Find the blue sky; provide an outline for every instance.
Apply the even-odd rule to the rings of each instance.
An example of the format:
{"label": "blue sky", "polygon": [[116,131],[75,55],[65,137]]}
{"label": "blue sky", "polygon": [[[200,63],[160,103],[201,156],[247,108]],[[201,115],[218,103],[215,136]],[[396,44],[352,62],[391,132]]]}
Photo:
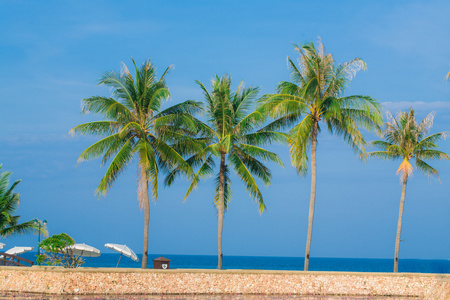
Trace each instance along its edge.
{"label": "blue sky", "polygon": [[[414,106],[420,119],[433,110],[436,114],[433,132],[450,130],[450,81],[443,80],[450,68],[450,3],[446,1],[241,1],[214,2],[208,1],[45,1],[0,1],[0,162],[5,170],[13,171],[13,179],[23,179],[17,189],[23,197],[19,211],[24,221],[34,218],[47,219],[50,234],[66,232],[78,242],[84,242],[105,251],[104,243],[125,243],[138,252],[142,252],[143,214],[138,207],[136,192],[136,167],[131,167],[122,174],[106,197],[98,198],[93,194],[105,170],[98,161],[76,163],[80,152],[94,142],[94,138],[68,136],[69,129],[77,125],[99,117],[80,115],[81,99],[95,95],[110,95],[110,90],[96,85],[103,72],[120,69],[121,61],[130,64],[131,55],[139,63],[150,57],[160,72],[171,64],[176,67],[166,78],[173,96],[167,106],[189,99],[201,100],[202,94],[194,80],[207,83],[214,74],[230,73],[236,85],[242,79],[248,86],[261,86],[261,94],[273,92],[277,82],[290,79],[285,57],[297,58],[291,44],[315,41],[320,35],[327,50],[340,63],[359,56],[366,61],[369,70],[359,72],[348,89],[346,94],[366,94],[378,99],[386,110],[397,112]],[[395,173],[399,162],[373,161],[362,163],[339,137],[331,136],[324,129],[319,137],[317,198],[311,257],[348,257],[393,258],[401,184]],[[311,175],[301,178],[290,165],[287,147],[274,144],[271,149],[280,153],[286,168],[272,166],[273,176],[272,186],[262,191],[268,210],[261,216],[239,180],[233,176],[233,199],[225,218],[223,255],[304,256]],[[181,201],[188,184],[183,180],[171,189],[161,189],[158,202],[151,205],[150,236],[150,252],[156,254],[217,254],[217,216],[212,201],[212,178],[199,186],[185,204]],[[408,183],[400,258],[450,259],[450,162],[432,162],[440,170],[442,183],[416,172]],[[8,246],[36,246],[36,235],[2,239]],[[440,143],[442,151],[450,152],[450,140]]]}

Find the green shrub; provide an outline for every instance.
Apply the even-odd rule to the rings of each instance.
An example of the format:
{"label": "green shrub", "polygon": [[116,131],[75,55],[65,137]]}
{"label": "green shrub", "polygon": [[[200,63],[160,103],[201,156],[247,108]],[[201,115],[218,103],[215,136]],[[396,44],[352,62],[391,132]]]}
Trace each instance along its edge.
{"label": "green shrub", "polygon": [[55,235],[51,236],[39,243],[39,247],[43,250],[42,254],[37,255],[37,262],[40,264],[44,263],[48,265],[61,266],[68,268],[76,268],[84,263],[83,259],[79,256],[75,256],[72,251],[67,251],[67,247],[76,243],[70,236],[65,233]]}

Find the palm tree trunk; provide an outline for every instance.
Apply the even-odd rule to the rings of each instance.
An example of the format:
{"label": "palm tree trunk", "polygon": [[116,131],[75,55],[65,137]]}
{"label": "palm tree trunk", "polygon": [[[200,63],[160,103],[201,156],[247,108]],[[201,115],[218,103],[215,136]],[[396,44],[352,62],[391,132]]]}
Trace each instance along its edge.
{"label": "palm tree trunk", "polygon": [[314,213],[315,202],[316,186],[316,158],[317,136],[318,121],[314,121],[312,128],[311,155],[311,188],[310,201],[308,223],[308,229],[306,246],[304,266],[304,271],[308,271],[309,266],[310,250],[312,236],[312,232]]}
{"label": "palm tree trunk", "polygon": [[225,153],[221,153],[220,169],[219,180],[219,195],[218,208],[217,206],[218,212],[218,269],[221,270],[222,268],[222,261],[223,257],[222,248],[222,238],[223,228],[224,206],[224,192],[225,170]]}
{"label": "palm tree trunk", "polygon": [[407,175],[405,173],[404,176],[402,184],[402,191],[400,204],[398,221],[396,239],[395,250],[394,269],[394,273],[398,272],[398,265],[399,249],[401,234],[402,221],[404,206],[406,190],[407,179]]}
{"label": "palm tree trunk", "polygon": [[143,250],[142,263],[141,268],[146,270],[147,266],[148,249],[149,237],[149,228],[150,212],[150,208],[148,192],[148,178],[147,173],[144,167],[141,167],[141,186],[140,197],[141,197],[140,201],[144,206],[144,235]]}

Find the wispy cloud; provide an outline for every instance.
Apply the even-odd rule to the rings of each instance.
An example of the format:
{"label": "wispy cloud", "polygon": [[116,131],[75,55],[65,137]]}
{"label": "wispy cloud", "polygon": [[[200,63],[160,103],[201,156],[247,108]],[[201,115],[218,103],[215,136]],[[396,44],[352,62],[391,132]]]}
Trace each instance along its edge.
{"label": "wispy cloud", "polygon": [[401,101],[397,102],[382,102],[383,109],[386,111],[390,111],[394,113],[401,110],[406,110],[410,108],[413,108],[418,111],[429,112],[433,111],[446,113],[444,114],[450,113],[450,102],[438,101],[432,102],[410,101]]}

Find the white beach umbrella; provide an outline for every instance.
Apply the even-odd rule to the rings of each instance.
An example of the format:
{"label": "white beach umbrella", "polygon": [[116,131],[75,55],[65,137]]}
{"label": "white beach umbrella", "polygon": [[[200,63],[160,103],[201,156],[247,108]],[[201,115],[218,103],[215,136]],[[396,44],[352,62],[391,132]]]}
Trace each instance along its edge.
{"label": "white beach umbrella", "polygon": [[3,249],[5,245],[4,243],[0,243],[0,249]]}
{"label": "white beach umbrella", "polygon": [[16,255],[22,254],[26,252],[30,251],[34,249],[33,247],[14,247],[4,252],[7,254]]}
{"label": "white beach umbrella", "polygon": [[117,244],[108,243],[104,246],[110,249],[114,250],[120,253],[121,254],[117,263],[116,268],[118,267],[120,260],[122,256],[123,255],[137,262],[139,259],[133,250],[132,250],[128,247],[125,245],[123,245]]}
{"label": "white beach umbrella", "polygon": [[83,243],[84,244],[76,244],[69,246],[65,247],[63,250],[67,252],[70,252],[72,255],[86,257],[96,257],[100,256],[100,250],[97,249],[91,246],[87,245]]}

